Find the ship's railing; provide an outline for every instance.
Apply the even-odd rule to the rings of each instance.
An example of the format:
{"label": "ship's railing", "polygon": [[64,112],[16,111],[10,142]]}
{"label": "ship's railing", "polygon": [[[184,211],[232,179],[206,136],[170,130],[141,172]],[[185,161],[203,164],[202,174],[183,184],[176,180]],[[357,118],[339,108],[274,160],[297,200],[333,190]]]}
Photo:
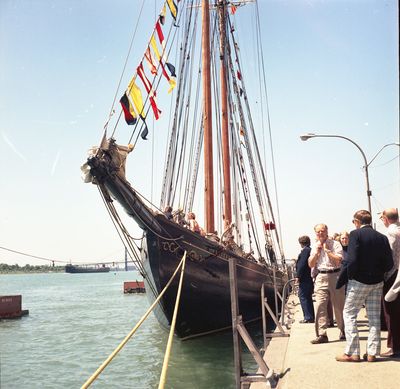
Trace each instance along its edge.
{"label": "ship's railing", "polygon": [[[283,328],[284,326],[289,329],[292,322],[292,318],[290,315],[289,309],[286,313],[286,309],[288,302],[288,297],[290,293],[295,291],[296,278],[292,278],[286,282],[282,291],[282,296],[277,290],[277,296],[279,297],[281,304],[281,310],[279,315],[274,314],[273,310],[268,303],[267,297],[265,297],[265,292],[264,285],[262,286],[261,291],[262,317],[263,323],[264,345],[264,349],[265,349],[269,338],[274,337],[285,336],[289,336],[288,332]],[[273,333],[267,333],[266,322],[267,324],[266,314],[265,310],[267,310],[270,316],[273,320],[276,326],[277,330]]]}
{"label": "ship's railing", "polygon": [[[238,302],[236,259],[232,257],[229,262],[232,322],[234,353],[235,373],[236,389],[241,389],[248,388],[251,382],[268,382],[271,387],[276,387],[280,376],[270,369],[246,329],[242,321],[242,317],[239,313]],[[261,288],[262,319],[263,325],[264,351],[270,338],[275,337],[290,336],[288,331],[292,322],[289,312],[285,309],[290,292],[295,290],[295,286],[296,278],[293,277],[294,274],[292,265],[285,268],[289,278],[284,285],[281,294],[278,289],[276,275],[277,268],[273,267],[274,288],[275,312],[268,303],[265,293],[265,285],[263,284]],[[241,357],[240,338],[242,339],[251,353],[259,368],[260,373],[249,375],[243,373]],[[277,330],[273,333],[267,333],[267,319],[266,310],[273,320]],[[282,310],[279,313],[279,304]]]}
{"label": "ship's railing", "polygon": [[[278,280],[276,276],[277,271],[282,272],[286,275],[288,280],[295,278],[295,265],[293,260],[289,260],[283,262],[274,264],[272,267],[273,274],[274,294],[275,317],[279,317],[283,315],[279,311],[279,305],[283,307],[283,302],[287,300],[284,298],[277,288]],[[286,287],[290,289],[290,290],[286,292],[286,297],[291,289],[293,284],[291,282],[287,287],[286,284],[282,292]],[[278,298],[281,301],[278,305]]]}
{"label": "ship's railing", "polygon": [[[248,388],[251,382],[268,382],[271,387],[276,387],[279,378],[272,369],[270,369],[257,348],[246,329],[242,321],[242,317],[239,313],[238,300],[236,258],[230,258],[229,263],[230,286],[231,298],[232,323],[234,354],[235,374],[236,389],[241,389]],[[243,374],[241,356],[240,337],[243,340],[257,364],[262,374],[252,374],[254,375]]]}

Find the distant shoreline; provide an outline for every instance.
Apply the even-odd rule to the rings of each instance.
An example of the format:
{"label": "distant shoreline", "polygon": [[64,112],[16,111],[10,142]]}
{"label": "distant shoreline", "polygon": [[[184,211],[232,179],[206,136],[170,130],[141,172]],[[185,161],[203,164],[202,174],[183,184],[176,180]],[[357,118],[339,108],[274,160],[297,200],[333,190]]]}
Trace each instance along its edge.
{"label": "distant shoreline", "polygon": [[17,265],[19,264],[12,265],[0,263],[0,274],[22,274],[45,273],[58,273],[65,272],[65,266],[59,266],[37,265],[29,265],[29,264],[22,266]]}
{"label": "distant shoreline", "polygon": [[[54,273],[65,273],[65,266],[59,266],[37,265],[30,265],[28,264],[23,266],[0,263],[0,275],[25,274],[31,274]],[[112,269],[109,271],[113,273],[118,272],[123,272],[127,271],[123,268],[116,269]],[[137,269],[129,268],[128,269],[129,272],[133,271],[137,271]]]}

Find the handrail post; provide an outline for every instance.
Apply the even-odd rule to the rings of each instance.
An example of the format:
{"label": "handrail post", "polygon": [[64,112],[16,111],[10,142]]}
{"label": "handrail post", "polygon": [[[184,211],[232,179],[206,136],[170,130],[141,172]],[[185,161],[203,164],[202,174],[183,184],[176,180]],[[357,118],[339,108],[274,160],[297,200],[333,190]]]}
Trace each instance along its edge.
{"label": "handrail post", "polygon": [[296,278],[293,278],[289,280],[285,283],[283,290],[282,301],[281,319],[281,323],[282,325],[284,324],[285,310],[286,293],[287,289],[291,282],[295,282],[296,280]]}
{"label": "handrail post", "polygon": [[273,278],[274,290],[275,308],[275,313],[276,317],[279,317],[278,305],[277,294],[276,279],[276,263],[274,263],[273,266]]}
{"label": "handrail post", "polygon": [[231,257],[229,260],[230,290],[231,298],[232,328],[233,336],[234,356],[235,376],[236,385],[236,389],[241,389],[241,382],[242,364],[241,360],[240,339],[238,329],[238,314],[239,310],[238,303],[237,278],[236,258]]}
{"label": "handrail post", "polygon": [[267,346],[266,327],[266,318],[264,305],[265,297],[265,293],[264,282],[261,287],[261,305],[262,319],[263,337],[263,344],[264,350],[265,350]]}

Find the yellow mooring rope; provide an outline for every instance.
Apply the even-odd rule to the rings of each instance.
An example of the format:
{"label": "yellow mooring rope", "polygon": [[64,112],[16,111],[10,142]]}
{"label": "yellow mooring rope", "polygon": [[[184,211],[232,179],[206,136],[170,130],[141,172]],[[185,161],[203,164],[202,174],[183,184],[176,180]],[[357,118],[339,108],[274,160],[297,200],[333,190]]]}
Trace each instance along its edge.
{"label": "yellow mooring rope", "polygon": [[182,259],[183,263],[181,268],[181,272],[179,284],[177,292],[176,300],[174,310],[172,322],[170,328],[169,338],[168,339],[166,351],[164,356],[164,360],[158,389],[163,389],[165,385],[166,377],[168,366],[174,333],[174,332],[179,305],[182,286],[184,272],[185,268],[186,250]]}
{"label": "yellow mooring rope", "polygon": [[[131,331],[118,346],[102,364],[88,380],[82,385],[81,389],[85,389],[89,387],[97,378],[101,373],[108,365],[117,354],[124,346],[133,335],[148,316],[157,304],[170,285],[182,264],[184,265],[186,257],[186,250],[178,266],[163,290],[154,302]],[[181,281],[180,283],[179,287],[181,285]]]}

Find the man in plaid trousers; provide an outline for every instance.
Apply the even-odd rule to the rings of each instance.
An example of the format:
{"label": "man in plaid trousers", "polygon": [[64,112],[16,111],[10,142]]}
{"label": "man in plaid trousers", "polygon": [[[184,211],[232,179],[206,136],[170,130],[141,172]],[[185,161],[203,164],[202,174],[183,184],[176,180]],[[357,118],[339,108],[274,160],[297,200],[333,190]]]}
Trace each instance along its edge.
{"label": "man in plaid trousers", "polygon": [[380,313],[384,274],[393,267],[393,261],[391,249],[387,237],[373,229],[371,225],[371,214],[365,210],[361,210],[354,213],[353,222],[356,228],[350,233],[347,260],[347,269],[348,281],[345,304],[343,313],[346,339],[345,354],[335,357],[338,362],[360,362],[360,345],[357,324],[357,316],[361,308],[365,304],[369,323],[369,332],[367,344],[367,353],[362,357],[369,362],[374,362],[380,353],[381,341],[381,330]]}

